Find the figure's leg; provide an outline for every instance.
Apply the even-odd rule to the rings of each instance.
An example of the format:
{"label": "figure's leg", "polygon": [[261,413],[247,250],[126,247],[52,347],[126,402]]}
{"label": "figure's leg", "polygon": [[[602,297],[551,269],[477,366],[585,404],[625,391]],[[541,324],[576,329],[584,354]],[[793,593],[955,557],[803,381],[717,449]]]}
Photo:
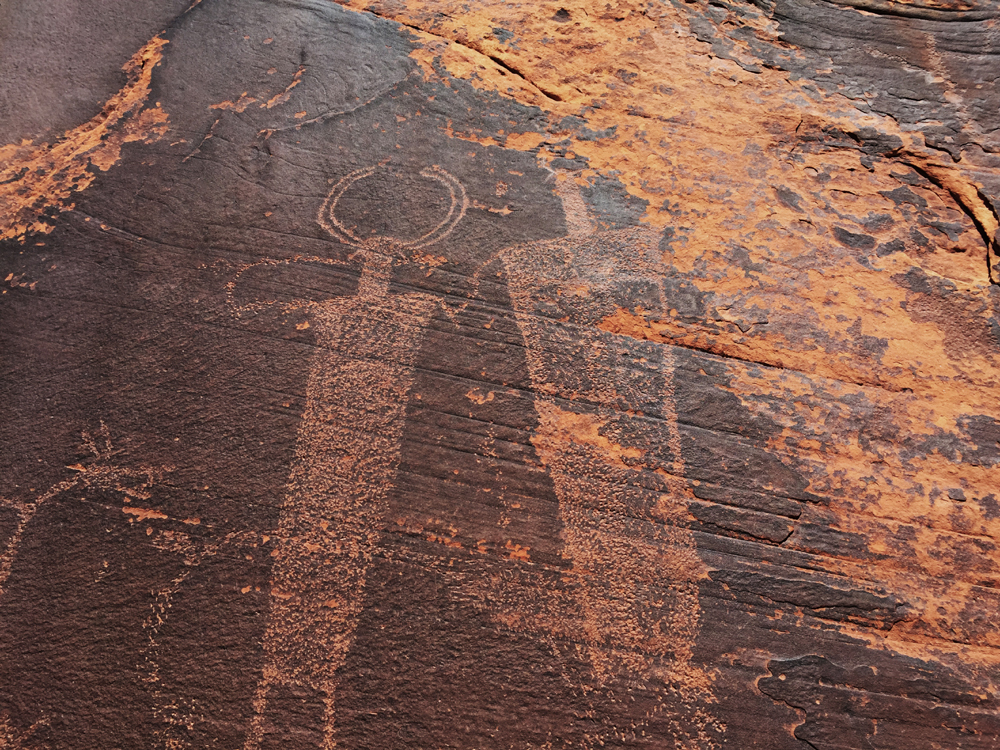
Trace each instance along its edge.
{"label": "figure's leg", "polygon": [[262,738],[264,714],[271,685],[270,679],[265,668],[265,673],[259,682],[253,700],[253,708],[254,712],[244,745],[245,750],[258,750]]}
{"label": "figure's leg", "polygon": [[[535,399],[540,425],[532,441],[556,485],[564,531],[564,554],[573,561],[583,628],[598,674],[613,668],[613,661],[637,670],[636,660],[683,650],[682,641],[697,630],[697,600],[690,597],[690,583],[697,578],[699,566],[690,535],[683,526],[685,486],[677,471],[676,427],[663,407],[671,364],[655,344],[628,340],[580,326],[572,328],[532,315],[519,316],[528,342],[529,367],[536,383],[543,384],[548,393]],[[673,644],[663,634],[662,617],[669,617]],[[665,602],[657,608],[649,602]]]}
{"label": "figure's leg", "polygon": [[[547,620],[558,624],[561,634],[578,642],[591,663],[593,688],[617,691],[624,685],[641,688],[666,707],[651,706],[645,720],[664,726],[669,715],[679,718],[669,731],[679,741],[694,727],[706,723],[698,704],[711,699],[709,678],[690,663],[699,627],[698,580],[702,567],[687,527],[686,487],[669,384],[672,380],[672,359],[659,346],[580,327],[568,332],[564,324],[524,315],[520,319],[528,345],[539,425],[532,442],[554,482],[563,526],[564,556],[573,564],[565,579],[573,597],[549,599]],[[606,731],[615,732],[616,718],[607,716]]]}
{"label": "figure's leg", "polygon": [[331,689],[324,698],[324,730],[322,750],[334,750],[336,747],[335,728],[335,692]]}
{"label": "figure's leg", "polygon": [[318,693],[323,703],[324,746],[333,747],[333,704],[338,672],[350,648],[363,600],[367,572],[377,540],[387,494],[396,469],[406,400],[412,380],[412,360],[423,325],[436,303],[428,296],[411,295],[379,300],[357,298],[326,307],[317,316],[327,349],[313,359],[294,461],[277,533],[279,537],[272,574],[270,615],[264,638],[265,664],[245,749],[254,750],[260,745],[268,702],[277,685],[304,686]]}

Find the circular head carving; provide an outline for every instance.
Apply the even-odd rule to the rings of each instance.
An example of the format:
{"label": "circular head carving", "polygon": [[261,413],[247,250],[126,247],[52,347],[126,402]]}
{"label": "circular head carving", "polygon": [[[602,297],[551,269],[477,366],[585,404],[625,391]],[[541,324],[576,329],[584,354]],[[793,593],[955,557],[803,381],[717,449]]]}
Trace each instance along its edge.
{"label": "circular head carving", "polygon": [[381,164],[351,172],[337,182],[321,206],[318,216],[318,223],[343,244],[363,249],[371,249],[388,244],[399,249],[420,249],[433,244],[447,236],[464,216],[468,203],[465,189],[455,177],[436,165],[422,169],[419,174],[425,177],[437,180],[449,190],[451,204],[445,217],[435,228],[416,240],[406,241],[391,237],[378,236],[369,238],[360,238],[345,226],[336,215],[338,202],[349,187],[354,183],[389,169]]}

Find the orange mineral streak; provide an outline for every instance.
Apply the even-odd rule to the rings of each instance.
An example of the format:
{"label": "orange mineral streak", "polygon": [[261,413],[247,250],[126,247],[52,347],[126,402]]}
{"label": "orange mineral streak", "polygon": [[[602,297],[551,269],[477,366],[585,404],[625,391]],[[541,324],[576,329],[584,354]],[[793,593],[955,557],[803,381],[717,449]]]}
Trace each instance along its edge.
{"label": "orange mineral streak", "polygon": [[[810,491],[829,499],[826,511],[807,510],[799,521],[820,524],[831,532],[854,535],[865,544],[845,546],[838,552],[816,549],[797,531],[784,545],[812,554],[819,569],[889,592],[907,603],[908,616],[888,633],[856,631],[858,636],[917,658],[932,659],[979,673],[985,684],[994,684],[1000,657],[1000,559],[997,554],[1000,523],[979,499],[996,494],[996,470],[934,448],[920,452],[907,447],[907,440],[943,437],[956,430],[956,420],[962,413],[997,413],[984,400],[989,393],[966,386],[964,402],[961,381],[938,380],[936,390],[908,393],[840,382],[778,369],[752,368],[736,362],[730,364],[731,388],[747,408],[778,423],[785,429],[771,441],[770,450],[811,478]],[[860,432],[847,421],[862,403],[878,416]]]}
{"label": "orange mineral streak", "polygon": [[155,509],[151,509],[126,506],[122,508],[123,513],[135,516],[132,520],[141,521],[152,519],[168,519],[169,516]]}
{"label": "orange mineral streak", "polygon": [[[770,441],[769,450],[810,477],[810,491],[828,500],[827,513],[806,509],[800,522],[817,523],[836,533],[852,534],[866,543],[845,548],[839,553],[828,549],[816,550],[797,531],[783,545],[814,554],[817,568],[894,593],[909,604],[910,614],[887,635],[869,633],[864,636],[922,658],[939,658],[942,641],[975,647],[979,665],[1000,664],[1000,654],[983,648],[1000,648],[1000,616],[969,618],[968,611],[996,611],[1000,603],[1000,558],[996,555],[1000,521],[976,501],[996,492],[996,470],[933,450],[909,454],[899,436],[934,438],[958,431],[958,418],[969,413],[996,413],[996,404],[988,389],[976,389],[956,376],[954,382],[942,377],[913,392],[898,392],[868,384],[857,384],[777,367],[769,368],[730,359],[727,374],[731,390],[749,410],[782,426],[782,433]],[[619,310],[599,323],[601,329],[643,340],[663,340],[663,325],[648,322],[641,309],[635,311]],[[876,416],[872,436],[847,423],[858,403],[867,405]]]}
{"label": "orange mineral streak", "polygon": [[[550,114],[549,142],[570,139],[574,154],[590,163],[580,176],[617,174],[629,192],[650,202],[644,221],[660,227],[674,221],[665,204],[677,200],[699,212],[699,231],[708,240],[731,237],[736,227],[750,227],[775,215],[774,200],[730,200],[734,196],[754,196],[735,187],[772,181],[806,183],[808,167],[781,158],[803,123],[813,122],[853,131],[866,126],[900,137],[906,146],[899,158],[926,163],[983,214],[984,225],[997,222],[975,193],[975,185],[957,169],[940,164],[935,153],[924,146],[920,138],[900,130],[892,119],[859,112],[846,97],[818,94],[773,68],[751,74],[732,61],[714,57],[708,44],[696,40],[685,17],[667,4],[652,5],[636,0],[560,0],[556,2],[505,2],[489,0],[466,4],[457,15],[450,0],[336,0],[342,5],[398,21],[413,30],[420,45],[412,54],[427,76],[450,84],[449,76],[541,109]],[[584,139],[557,124],[566,115],[584,118],[590,131],[613,130],[611,136]],[[762,14],[755,19],[743,14],[739,23],[773,42],[778,36],[773,22]],[[755,62],[748,48],[736,42],[735,53],[751,63]],[[464,134],[488,144],[494,134]],[[776,211],[795,221],[795,211]]]}
{"label": "orange mineral streak", "polygon": [[626,468],[625,458],[632,463],[643,456],[643,451],[635,447],[628,447],[612,441],[601,433],[601,429],[607,427],[607,423],[595,415],[564,410],[552,404],[540,402],[538,409],[540,424],[538,432],[539,437],[535,441],[540,450],[544,452],[546,441],[552,440],[558,442],[567,441],[595,449],[595,454],[600,456],[611,465]]}
{"label": "orange mineral streak", "polygon": [[[457,78],[549,113],[548,133],[449,133],[453,136],[536,153],[543,164],[552,158],[547,145],[557,143],[588,166],[575,176],[581,184],[599,175],[616,177],[631,194],[648,202],[643,222],[675,231],[663,263],[712,297],[710,319],[649,321],[662,340],[723,355],[894,390],[940,388],[942,378],[989,390],[996,384],[996,358],[989,352],[971,352],[956,361],[941,320],[928,325],[905,308],[912,295],[898,281],[913,267],[979,297],[989,285],[984,239],[997,229],[996,218],[978,195],[976,183],[957,166],[944,165],[918,134],[901,131],[892,119],[859,112],[846,97],[808,92],[781,71],[747,72],[733,62],[714,58],[708,45],[695,39],[677,10],[626,0],[610,3],[582,0],[553,3],[473,2],[452,19],[444,0],[412,0],[402,3],[343,0],[341,4],[399,21],[414,30],[420,46],[411,53],[427,75],[452,86]],[[863,127],[900,140],[901,147],[869,168],[862,167],[857,151],[819,146],[828,131],[856,132]],[[916,216],[908,204],[897,205],[886,193],[911,184],[918,174],[925,184],[910,187],[937,219],[962,227],[957,239],[934,235],[924,247],[907,238]],[[881,256],[845,245],[845,232],[884,244],[903,237],[904,249]],[[861,350],[857,343],[864,335],[887,341],[880,357]],[[590,134],[585,138],[561,124],[566,116],[582,117]],[[762,37],[777,38],[769,18],[748,22]],[[508,30],[514,35],[501,42],[494,29]],[[734,264],[734,248],[745,254],[743,265]],[[982,391],[974,399],[991,401]]]}
{"label": "orange mineral streak", "polygon": [[[262,109],[269,109],[285,103],[290,99],[292,91],[300,83],[305,70],[305,66],[300,66],[288,85],[281,91],[263,101],[257,96],[251,95],[248,91],[244,91],[235,101],[224,101],[211,105],[209,109],[231,111],[239,113],[245,112],[248,108],[255,104]],[[296,117],[305,116],[305,112],[296,114]]]}
{"label": "orange mineral streak", "polygon": [[140,49],[123,67],[129,82],[106,103],[100,114],[84,124],[67,132],[56,143],[35,145],[28,141],[0,146],[0,239],[23,238],[28,232],[50,232],[53,226],[46,213],[72,209],[71,195],[87,188],[96,176],[91,166],[106,172],[120,159],[122,145],[131,142],[151,143],[163,137],[168,129],[168,115],[158,104],[145,110],[153,71],[162,58],[162,49],[169,42],[157,35]]}

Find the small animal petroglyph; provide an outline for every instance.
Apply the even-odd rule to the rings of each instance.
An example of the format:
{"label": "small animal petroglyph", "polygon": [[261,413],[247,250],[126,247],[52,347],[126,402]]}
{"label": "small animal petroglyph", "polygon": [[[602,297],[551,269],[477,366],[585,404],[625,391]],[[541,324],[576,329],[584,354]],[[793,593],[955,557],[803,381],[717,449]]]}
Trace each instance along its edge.
{"label": "small animal petroglyph", "polygon": [[94,460],[86,465],[76,464],[66,467],[75,472],[74,476],[57,483],[32,500],[20,500],[0,497],[0,505],[13,509],[17,515],[14,531],[5,549],[0,555],[0,598],[2,596],[26,528],[42,506],[48,501],[62,493],[80,487],[114,491],[123,495],[126,501],[145,500],[150,497],[149,491],[159,471],[148,467],[133,469],[116,465],[110,461],[119,451],[114,448],[108,428],[102,420],[96,433],[82,432],[83,443],[93,455]]}

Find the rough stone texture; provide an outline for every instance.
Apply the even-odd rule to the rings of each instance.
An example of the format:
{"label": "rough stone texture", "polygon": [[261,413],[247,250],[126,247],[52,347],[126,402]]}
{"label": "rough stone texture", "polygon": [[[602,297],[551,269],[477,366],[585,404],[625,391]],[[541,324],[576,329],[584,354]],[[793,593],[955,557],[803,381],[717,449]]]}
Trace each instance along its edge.
{"label": "rough stone texture", "polygon": [[1000,741],[1000,489],[1000,295],[995,250],[1000,193],[999,7],[969,0],[650,0],[458,3],[442,0],[202,0],[192,3],[100,0],[84,12],[71,3],[12,2],[0,8],[0,748],[465,748],[993,749]]}

